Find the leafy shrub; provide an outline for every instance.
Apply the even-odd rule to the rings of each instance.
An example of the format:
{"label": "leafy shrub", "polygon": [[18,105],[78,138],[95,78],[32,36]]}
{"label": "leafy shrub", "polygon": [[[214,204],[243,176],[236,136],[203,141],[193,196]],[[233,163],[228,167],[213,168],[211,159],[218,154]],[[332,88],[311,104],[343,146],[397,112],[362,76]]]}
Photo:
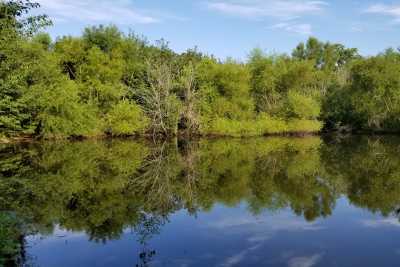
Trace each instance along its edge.
{"label": "leafy shrub", "polygon": [[122,101],[113,107],[106,117],[106,132],[108,132],[115,136],[131,135],[135,134],[142,133],[148,128],[149,122],[147,118],[143,113],[142,109],[136,104],[128,101]]}
{"label": "leafy shrub", "polygon": [[320,104],[311,97],[310,96],[306,96],[302,94],[295,91],[291,91],[288,93],[288,97],[287,101],[288,103],[288,107],[289,117],[292,117],[302,119],[313,119],[317,118],[320,114],[321,110]]}
{"label": "leafy shrub", "polygon": [[99,134],[102,122],[97,115],[97,109],[89,104],[81,103],[79,98],[78,91],[76,84],[72,81],[61,79],[62,80],[48,84],[41,83],[32,87],[30,92],[24,96],[24,101],[29,104],[31,110],[36,114],[35,119],[37,127],[37,132],[44,137],[49,138],[56,138],[70,136],[90,136]]}
{"label": "leafy shrub", "polygon": [[287,130],[288,132],[295,133],[316,133],[321,131],[323,126],[323,123],[319,121],[315,120],[295,119],[288,121],[287,126],[288,124]]}

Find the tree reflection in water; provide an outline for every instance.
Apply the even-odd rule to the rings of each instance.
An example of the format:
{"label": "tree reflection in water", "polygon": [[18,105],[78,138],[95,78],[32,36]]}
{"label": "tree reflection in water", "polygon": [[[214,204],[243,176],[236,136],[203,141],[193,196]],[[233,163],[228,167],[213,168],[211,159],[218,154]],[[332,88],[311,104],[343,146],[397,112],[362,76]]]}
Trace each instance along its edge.
{"label": "tree reflection in water", "polygon": [[209,211],[217,202],[233,207],[245,200],[249,211],[255,215],[290,208],[293,212],[309,221],[332,214],[338,197],[344,195],[355,205],[383,215],[399,214],[400,200],[400,139],[393,137],[378,138],[358,137],[337,140],[331,139],[323,140],[319,137],[299,138],[276,138],[260,139],[228,139],[166,142],[155,144],[144,141],[123,140],[71,142],[48,142],[18,145],[2,145],[0,155],[0,211],[10,211],[37,233],[51,234],[56,226],[73,231],[84,231],[96,243],[120,238],[125,229],[133,229],[142,247],[139,266],[146,266],[157,253],[148,247],[148,242],[154,235],[158,235],[171,214],[183,209],[193,216],[199,211]]}

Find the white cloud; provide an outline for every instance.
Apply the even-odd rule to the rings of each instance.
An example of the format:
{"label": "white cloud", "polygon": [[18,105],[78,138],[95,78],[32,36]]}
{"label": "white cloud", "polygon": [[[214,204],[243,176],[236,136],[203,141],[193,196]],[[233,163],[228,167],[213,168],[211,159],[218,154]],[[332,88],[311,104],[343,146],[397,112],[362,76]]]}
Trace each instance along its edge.
{"label": "white cloud", "polygon": [[253,19],[258,19],[267,17],[276,18],[282,20],[289,20],[308,15],[321,13],[325,8],[328,5],[327,2],[321,1],[293,0],[256,0],[246,1],[242,0],[236,1],[226,1],[207,2],[208,9],[214,10],[226,14],[242,17]]}
{"label": "white cloud", "polygon": [[273,236],[273,234],[271,233],[261,233],[263,234],[258,234],[251,236],[246,240],[251,243],[255,243],[264,242],[272,238]]}
{"label": "white cloud", "polygon": [[209,224],[209,227],[213,228],[222,229],[227,229],[231,228],[242,229],[250,230],[259,234],[268,234],[265,236],[269,236],[269,234],[279,231],[315,231],[324,229],[323,227],[318,225],[317,222],[307,222],[297,217],[293,216],[281,216],[265,218],[256,218],[248,216],[244,216],[242,217],[236,217],[226,218]]}
{"label": "white cloud", "polygon": [[350,27],[350,32],[359,33],[364,32],[364,27],[359,25],[354,25]]}
{"label": "white cloud", "polygon": [[259,244],[250,247],[236,254],[229,257],[221,264],[218,266],[225,267],[229,267],[237,265],[245,259],[247,255],[248,254],[252,251],[256,250],[261,247],[261,244]]}
{"label": "white cloud", "polygon": [[304,35],[311,35],[312,33],[312,26],[309,24],[299,24],[283,22],[274,25],[269,28],[273,29],[284,30],[290,32],[299,34]]}
{"label": "white cloud", "polygon": [[290,267],[311,267],[315,265],[321,260],[322,256],[321,254],[315,254],[315,255],[303,257],[296,257],[289,260],[288,265]]}
{"label": "white cloud", "polygon": [[217,1],[207,2],[207,6],[210,10],[214,10],[224,14],[240,17],[253,20],[258,20],[269,19],[277,23],[269,29],[278,29],[293,33],[304,35],[312,35],[312,24],[295,22],[296,20],[304,18],[311,15],[319,15],[325,10],[329,3],[322,1],[300,0],[235,0],[215,0]]}
{"label": "white cloud", "polygon": [[248,252],[249,251],[245,250],[241,252],[240,252],[237,254],[227,258],[220,266],[224,267],[228,267],[236,265],[242,261],[245,257]]}
{"label": "white cloud", "polygon": [[234,216],[230,218],[228,217],[211,223],[208,225],[212,228],[224,229],[227,228],[235,227],[250,226],[258,224],[260,224],[265,220],[263,220],[259,218],[247,216],[237,217]]}
{"label": "white cloud", "polygon": [[387,16],[391,17],[396,23],[400,23],[400,4],[395,5],[379,4],[375,4],[370,6],[365,10],[364,11],[365,13],[376,14],[380,15]]}
{"label": "white cloud", "polygon": [[67,22],[76,21],[88,23],[112,23],[121,25],[140,24],[148,24],[160,22],[160,17],[154,16],[151,12],[139,9],[132,5],[129,1],[123,0],[112,1],[98,0],[37,0],[41,5],[41,12],[48,14],[55,22]]}
{"label": "white cloud", "polygon": [[398,219],[396,218],[385,218],[387,219],[371,220],[365,220],[361,222],[364,226],[374,228],[390,226],[394,226],[399,227],[400,225],[400,223]]}
{"label": "white cloud", "polygon": [[[253,251],[261,248],[266,241],[274,237],[278,233],[282,231],[291,232],[316,231],[324,229],[318,222],[307,222],[303,219],[293,215],[284,213],[275,216],[255,217],[250,215],[230,216],[226,216],[222,219],[214,221],[208,224],[207,227],[221,231],[228,235],[237,235],[246,236],[245,242],[249,246],[226,258],[219,266],[223,267],[240,266],[243,261],[248,259]],[[285,263],[288,259],[291,264],[290,267],[310,267],[317,263],[321,256],[317,255],[314,255],[308,258],[306,257],[301,257],[289,259],[289,256],[285,261]],[[305,265],[298,265],[301,263]]]}
{"label": "white cloud", "polygon": [[[240,266],[243,261],[249,259],[253,251],[261,248],[266,241],[272,238],[282,231],[287,232],[319,231],[325,228],[317,222],[308,222],[303,219],[291,214],[282,213],[275,216],[267,216],[255,217],[250,215],[230,216],[226,216],[222,219],[216,220],[208,224],[207,227],[221,231],[228,235],[235,235],[246,236],[245,242],[249,246],[226,258],[219,266],[224,267]],[[284,261],[290,263],[289,267],[310,267],[317,263],[322,256],[318,254],[307,257],[287,257]]]}
{"label": "white cloud", "polygon": [[51,234],[47,235],[38,234],[36,235],[28,236],[27,238],[27,242],[31,245],[46,244],[64,242],[68,240],[70,241],[73,240],[83,239],[87,239],[87,235],[83,232],[72,232],[63,228],[62,228],[58,225],[57,224]]}

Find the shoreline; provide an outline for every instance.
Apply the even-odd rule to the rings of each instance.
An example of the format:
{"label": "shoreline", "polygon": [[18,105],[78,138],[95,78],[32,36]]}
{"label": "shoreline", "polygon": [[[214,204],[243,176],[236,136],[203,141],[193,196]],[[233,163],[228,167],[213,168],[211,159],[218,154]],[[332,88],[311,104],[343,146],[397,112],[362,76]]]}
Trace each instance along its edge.
{"label": "shoreline", "polygon": [[137,135],[115,136],[109,135],[87,136],[69,137],[55,138],[57,137],[49,138],[43,138],[31,136],[9,137],[4,137],[0,138],[0,144],[8,144],[27,143],[31,143],[41,141],[74,141],[97,140],[101,140],[126,139],[124,140],[132,139],[136,140],[140,139],[147,140],[161,140],[178,139],[182,140],[187,139],[199,139],[203,138],[214,139],[230,138],[235,139],[247,139],[251,138],[274,137],[299,137],[318,136],[324,134],[321,132],[289,132],[287,133],[275,133],[260,135],[251,135],[237,136],[217,134],[207,134],[203,135],[199,134],[193,135],[189,135],[184,133],[180,133],[176,135],[170,136],[161,136],[154,137],[150,135]]}
{"label": "shoreline", "polygon": [[355,131],[351,132],[329,131],[319,131],[317,132],[296,132],[276,133],[272,133],[261,135],[249,135],[237,136],[217,134],[208,134],[200,135],[202,134],[190,135],[183,132],[172,136],[161,136],[154,137],[151,135],[134,135],[116,136],[108,135],[86,136],[42,138],[33,136],[4,137],[0,137],[0,144],[15,144],[30,143],[46,141],[76,141],[99,140],[150,140],[156,141],[159,140],[169,140],[173,139],[184,140],[203,139],[201,138],[214,139],[246,139],[257,138],[280,137],[284,137],[303,138],[315,136],[338,135],[346,136],[367,135],[375,136],[394,135],[400,135],[400,132],[382,131]]}

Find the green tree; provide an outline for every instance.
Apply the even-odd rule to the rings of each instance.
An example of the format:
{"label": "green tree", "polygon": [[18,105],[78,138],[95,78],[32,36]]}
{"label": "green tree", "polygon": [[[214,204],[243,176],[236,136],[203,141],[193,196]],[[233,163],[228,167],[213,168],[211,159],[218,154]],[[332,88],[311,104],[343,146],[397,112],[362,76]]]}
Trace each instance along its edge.
{"label": "green tree", "polygon": [[32,73],[29,73],[29,68],[33,65],[38,63],[34,60],[38,58],[30,47],[27,43],[27,38],[40,29],[51,24],[51,22],[46,15],[29,16],[29,12],[33,9],[38,8],[39,4],[35,2],[20,0],[22,1],[1,1],[0,4],[0,135],[10,135],[31,134],[33,129],[31,121],[31,114],[29,114],[27,106],[20,100],[32,80]]}
{"label": "green tree", "polygon": [[93,47],[87,51],[84,63],[80,68],[80,72],[78,77],[79,81],[82,85],[81,90],[81,96],[84,101],[98,105],[100,111],[105,113],[125,95],[127,94],[127,87],[122,83],[123,69],[123,61],[120,53],[117,52],[110,55],[106,54],[96,47]]}
{"label": "green tree", "polygon": [[91,48],[94,46],[96,46],[104,52],[109,53],[114,50],[121,45],[124,36],[120,30],[114,25],[106,26],[100,25],[98,26],[94,26],[85,28],[82,36],[83,40],[88,47]]}
{"label": "green tree", "polygon": [[393,54],[389,52],[378,56],[357,61],[352,67],[350,72],[351,78],[352,102],[356,111],[356,115],[362,122],[362,128],[366,129],[396,131],[400,128],[399,113],[400,115],[400,100],[399,96],[400,86],[400,56],[396,53]]}

